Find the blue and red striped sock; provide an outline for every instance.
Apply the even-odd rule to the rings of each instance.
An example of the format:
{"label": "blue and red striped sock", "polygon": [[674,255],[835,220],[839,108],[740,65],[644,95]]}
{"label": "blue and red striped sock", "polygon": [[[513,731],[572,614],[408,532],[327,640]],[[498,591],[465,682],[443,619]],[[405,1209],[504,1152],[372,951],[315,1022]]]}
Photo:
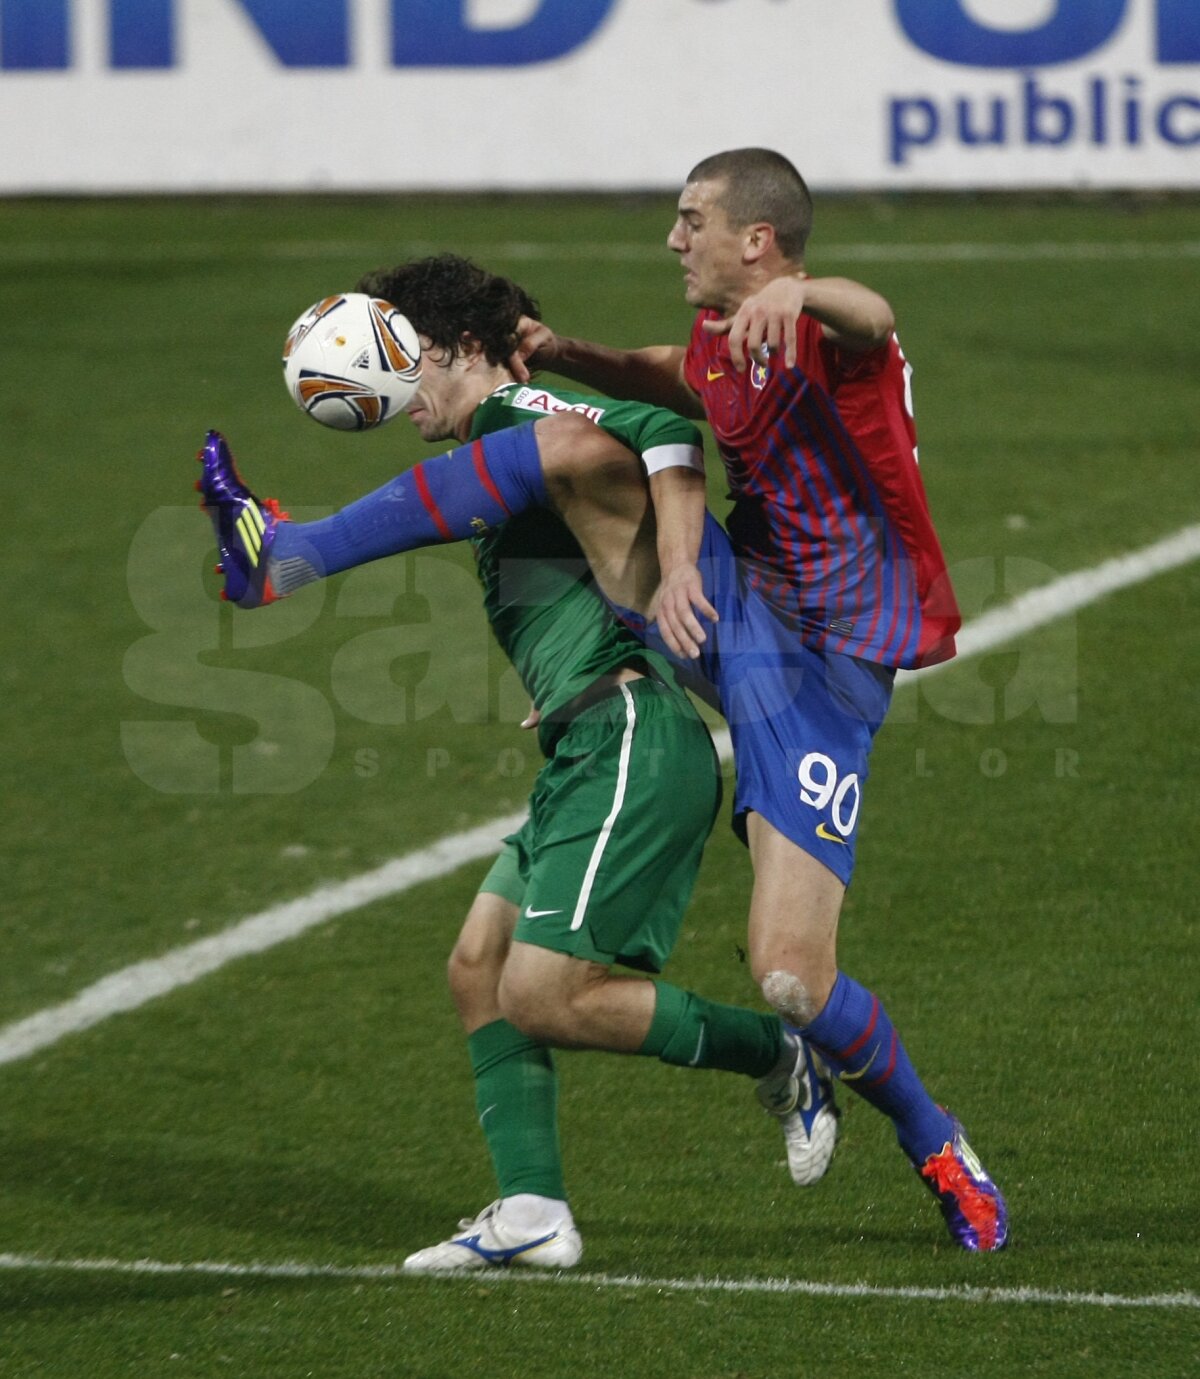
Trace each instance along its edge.
{"label": "blue and red striped sock", "polygon": [[282,595],[316,578],[419,547],[465,539],[498,524],[520,511],[546,503],[546,491],[532,422],[521,426],[487,435],[463,447],[418,463],[380,488],[325,519],[309,523],[279,523],[271,551],[272,581]]}
{"label": "blue and red striped sock", "polygon": [[825,1007],[817,1018],[801,1031],[841,1080],[893,1121],[902,1148],[914,1163],[921,1166],[930,1153],[938,1153],[953,1136],[953,1119],[931,1099],[915,1070],[878,996],[840,972]]}

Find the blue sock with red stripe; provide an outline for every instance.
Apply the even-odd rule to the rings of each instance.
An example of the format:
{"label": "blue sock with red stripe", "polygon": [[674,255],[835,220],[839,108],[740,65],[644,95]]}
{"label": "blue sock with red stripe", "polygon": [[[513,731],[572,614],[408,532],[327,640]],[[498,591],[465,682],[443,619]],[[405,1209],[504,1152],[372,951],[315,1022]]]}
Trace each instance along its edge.
{"label": "blue sock with red stripe", "polygon": [[893,1121],[902,1149],[919,1167],[931,1153],[938,1153],[953,1136],[953,1118],[934,1103],[914,1069],[892,1023],[877,996],[840,972],[824,1010],[801,1032],[841,1080]]}
{"label": "blue sock with red stripe", "polygon": [[518,427],[489,434],[465,446],[419,463],[380,488],[325,519],[308,523],[279,523],[271,551],[272,584],[280,594],[287,594],[306,582],[384,557],[420,547],[465,539],[497,525],[521,510],[546,503],[546,490],[532,422]]}

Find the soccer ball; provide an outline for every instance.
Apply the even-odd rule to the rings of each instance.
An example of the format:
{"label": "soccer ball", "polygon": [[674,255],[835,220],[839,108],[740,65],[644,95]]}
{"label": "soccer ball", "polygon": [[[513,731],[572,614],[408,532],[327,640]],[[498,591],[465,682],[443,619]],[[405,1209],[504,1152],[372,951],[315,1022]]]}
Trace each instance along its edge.
{"label": "soccer ball", "polygon": [[305,413],[321,424],[341,430],[362,430],[377,427],[402,412],[418,390],[420,378],[420,343],[412,324],[389,302],[361,293],[347,293],[326,297],[302,314],[289,331],[283,349],[284,380],[293,399]]}

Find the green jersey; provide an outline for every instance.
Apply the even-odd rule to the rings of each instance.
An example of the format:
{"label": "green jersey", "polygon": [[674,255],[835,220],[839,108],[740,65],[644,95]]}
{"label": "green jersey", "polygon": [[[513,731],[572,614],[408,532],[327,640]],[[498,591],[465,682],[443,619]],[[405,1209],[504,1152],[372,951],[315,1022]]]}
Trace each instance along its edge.
{"label": "green jersey", "polygon": [[[580,547],[564,523],[548,509],[531,509],[472,539],[489,624],[542,716],[541,745],[548,753],[558,732],[554,714],[602,675],[632,661],[649,663],[670,685],[675,681],[666,661],[650,651],[617,621],[601,598]],[[667,447],[700,448],[701,438],[696,426],[664,409],[513,382],[503,387],[482,402],[474,415],[470,440],[559,411],[580,411],[640,456]]]}

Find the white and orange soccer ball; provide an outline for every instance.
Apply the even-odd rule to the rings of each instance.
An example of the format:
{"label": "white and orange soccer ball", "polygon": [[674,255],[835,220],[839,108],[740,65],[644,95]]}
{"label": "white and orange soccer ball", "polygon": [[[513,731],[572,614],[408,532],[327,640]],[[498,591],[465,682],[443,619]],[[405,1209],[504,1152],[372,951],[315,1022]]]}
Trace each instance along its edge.
{"label": "white and orange soccer ball", "polygon": [[401,413],[416,393],[420,380],[420,342],[410,322],[389,302],[361,293],[345,293],[324,298],[302,314],[290,329],[283,348],[284,378],[290,394],[303,411],[321,424],[341,430],[373,429]]}

